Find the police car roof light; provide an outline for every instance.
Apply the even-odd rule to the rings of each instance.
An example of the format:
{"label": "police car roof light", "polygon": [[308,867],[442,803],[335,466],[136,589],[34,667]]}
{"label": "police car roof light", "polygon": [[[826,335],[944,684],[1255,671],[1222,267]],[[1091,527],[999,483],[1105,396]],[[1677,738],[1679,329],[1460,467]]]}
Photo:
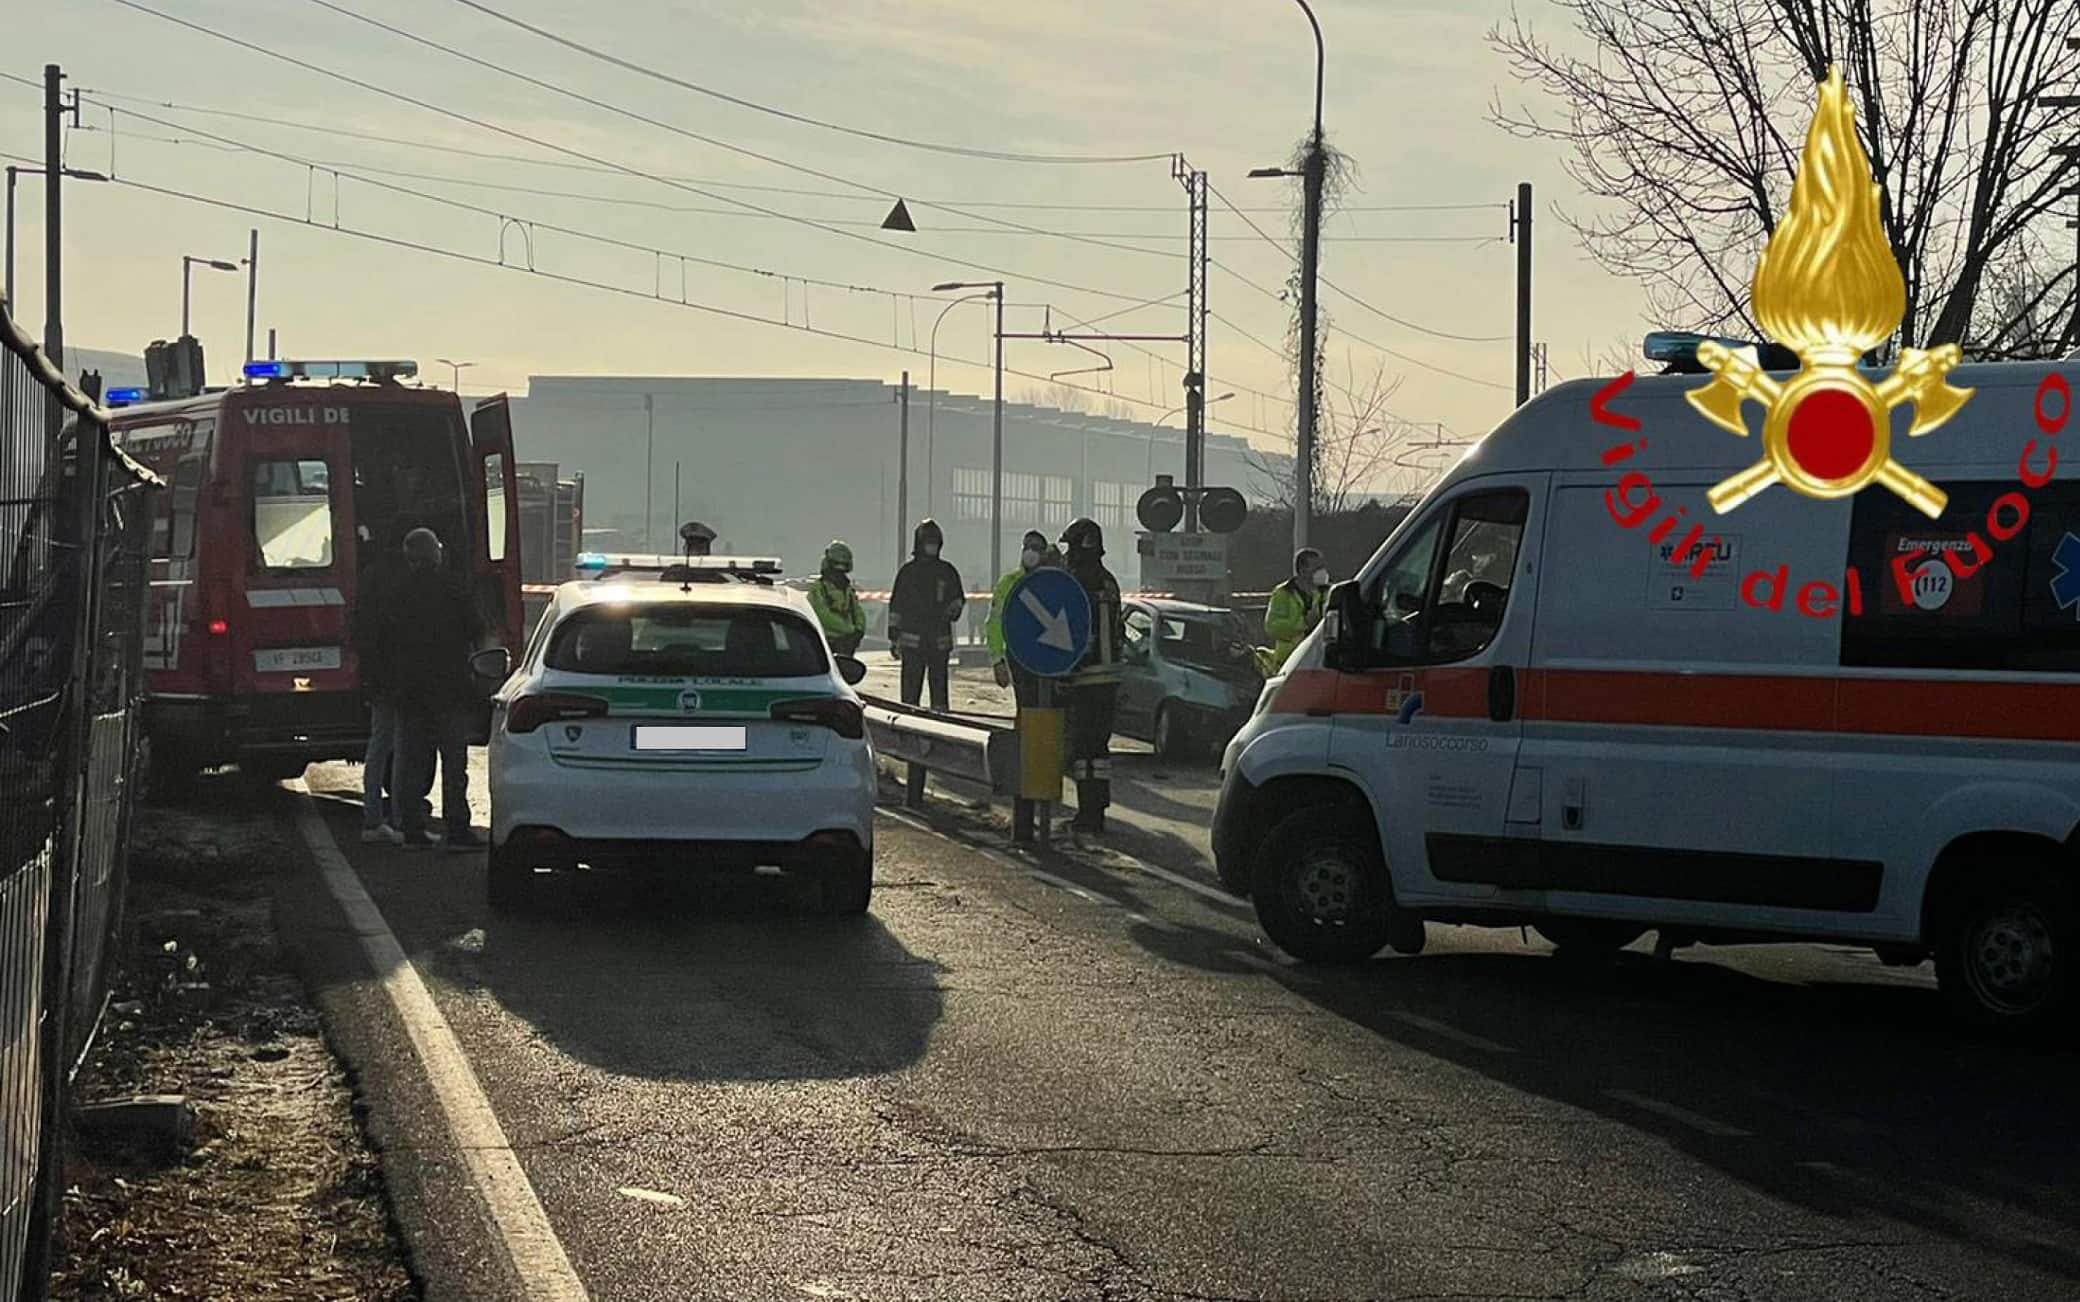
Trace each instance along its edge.
{"label": "police car roof light", "polygon": [[143,401],[146,395],[145,389],[138,387],[110,388],[104,395],[104,405],[112,407],[129,405]]}

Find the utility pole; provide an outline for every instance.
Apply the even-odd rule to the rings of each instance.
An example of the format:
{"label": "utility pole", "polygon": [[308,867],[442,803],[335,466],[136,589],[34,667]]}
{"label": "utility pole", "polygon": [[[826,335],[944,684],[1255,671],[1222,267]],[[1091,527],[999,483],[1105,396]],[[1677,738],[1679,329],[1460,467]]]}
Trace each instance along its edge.
{"label": "utility pole", "polygon": [[1531,397],[1531,366],[1532,184],[1519,183],[1510,221],[1510,235],[1517,248],[1517,309],[1515,393],[1517,405],[1522,406]]}
{"label": "utility pole", "polygon": [[[46,276],[45,293],[46,319],[42,346],[51,363],[62,373],[64,368],[62,319],[61,262],[62,117],[66,111],[60,86],[64,76],[57,64],[45,66],[45,201]],[[53,445],[59,432],[62,407],[54,402],[48,404]]]}
{"label": "utility pole", "polygon": [[255,359],[255,336],[257,289],[258,237],[257,227],[250,230],[248,266],[249,278],[245,346],[245,360],[249,362]]}
{"label": "utility pole", "polygon": [[1004,330],[1005,287],[1002,280],[994,283],[996,312],[994,369],[995,375],[991,500],[990,581],[1003,572],[1002,554],[1003,424]]}
{"label": "utility pole", "polygon": [[[2075,286],[2075,300],[2073,313],[2066,331],[2067,347],[2080,347],[2080,219],[2067,221],[2067,226],[2076,232],[2074,260]],[[2074,142],[2053,150],[2064,157],[2063,169],[2080,172],[2080,142]],[[2080,109],[2080,94],[2043,97],[2045,107],[2071,110]],[[2071,186],[2062,191],[2063,197],[2080,197],[2080,186]],[[2067,37],[2066,42],[2068,49],[2080,50],[2080,37]],[[2080,212],[2076,212],[2076,218],[2080,218]]]}
{"label": "utility pole", "polygon": [[656,553],[653,524],[654,478],[654,395],[646,391],[644,395],[644,404],[646,416],[646,472],[644,477],[645,497],[645,516],[644,545],[647,551]]}
{"label": "utility pole", "polygon": [[1294,521],[1294,552],[1309,545],[1314,489],[1314,462],[1318,415],[1317,340],[1317,285],[1321,215],[1326,163],[1318,101],[1317,116],[1303,168],[1303,226],[1301,256],[1299,398],[1296,446]]}
{"label": "utility pole", "polygon": [[901,567],[906,555],[903,545],[904,523],[908,517],[908,483],[909,447],[908,426],[910,389],[909,372],[904,369],[897,397],[900,409],[899,418],[899,454],[897,508],[897,525],[894,531],[898,550],[897,567]]}
{"label": "utility pole", "polygon": [[675,459],[674,487],[674,504],[672,519],[675,523],[680,520],[680,513],[681,499],[680,495],[681,481],[680,476],[681,462]]}
{"label": "utility pole", "polygon": [[[1183,185],[1188,197],[1187,359],[1183,381],[1185,392],[1185,482],[1187,489],[1200,488],[1203,481],[1205,422],[1205,385],[1208,307],[1207,172],[1190,168],[1182,154],[1173,157],[1173,177]],[[1188,491],[1183,524],[1186,533],[1198,531],[1198,498]]]}

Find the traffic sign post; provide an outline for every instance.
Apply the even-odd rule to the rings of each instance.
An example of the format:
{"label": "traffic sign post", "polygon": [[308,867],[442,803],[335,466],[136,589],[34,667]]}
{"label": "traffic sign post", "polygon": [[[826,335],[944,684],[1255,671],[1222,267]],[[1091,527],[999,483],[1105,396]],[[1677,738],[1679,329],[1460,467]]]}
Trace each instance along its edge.
{"label": "traffic sign post", "polygon": [[1039,679],[1037,704],[1031,709],[1019,707],[1017,724],[1020,740],[1020,800],[1038,801],[1038,837],[1043,849],[1051,843],[1053,805],[1061,799],[1063,712],[1053,704],[1053,680],[1074,671],[1089,643],[1093,611],[1081,583],[1062,569],[1044,568],[1030,571],[1009,591],[1001,621],[1007,656]]}

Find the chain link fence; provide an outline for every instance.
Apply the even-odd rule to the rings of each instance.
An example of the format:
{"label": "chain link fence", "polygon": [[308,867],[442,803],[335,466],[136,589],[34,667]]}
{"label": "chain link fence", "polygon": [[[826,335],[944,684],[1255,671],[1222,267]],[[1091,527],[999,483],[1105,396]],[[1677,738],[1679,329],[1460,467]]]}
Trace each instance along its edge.
{"label": "chain link fence", "polygon": [[63,1121],[73,1079],[100,1025],[113,938],[120,922],[143,688],[141,663],[147,550],[157,479],[110,447],[104,411],[69,385],[14,323],[0,300],[0,1302],[43,1295],[63,1179]]}

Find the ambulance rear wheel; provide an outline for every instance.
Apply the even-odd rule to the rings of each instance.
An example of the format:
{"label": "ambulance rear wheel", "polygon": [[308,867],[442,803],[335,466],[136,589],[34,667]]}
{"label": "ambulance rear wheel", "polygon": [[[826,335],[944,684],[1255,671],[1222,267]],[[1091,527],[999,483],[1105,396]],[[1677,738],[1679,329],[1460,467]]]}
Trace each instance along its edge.
{"label": "ambulance rear wheel", "polygon": [[1972,884],[1949,901],[1934,948],[1939,988],[1955,1014],[1972,1025],[2010,1035],[2030,1037],[2070,1031],[2080,1018],[2080,904],[2072,881],[2050,866],[2035,868],[2008,865],[1976,874]]}
{"label": "ambulance rear wheel", "polygon": [[1317,806],[1302,809],[1286,817],[1265,837],[1256,860],[1252,893],[1261,927],[1279,948],[1299,961],[1318,963],[1356,963],[1371,957],[1387,944],[1392,932],[1392,892],[1373,823],[1366,809],[1343,806]]}
{"label": "ambulance rear wheel", "polygon": [[1538,934],[1555,947],[1557,957],[1572,959],[1609,959],[1644,935],[1648,928],[1621,921],[1572,917],[1548,917],[1532,925]]}

